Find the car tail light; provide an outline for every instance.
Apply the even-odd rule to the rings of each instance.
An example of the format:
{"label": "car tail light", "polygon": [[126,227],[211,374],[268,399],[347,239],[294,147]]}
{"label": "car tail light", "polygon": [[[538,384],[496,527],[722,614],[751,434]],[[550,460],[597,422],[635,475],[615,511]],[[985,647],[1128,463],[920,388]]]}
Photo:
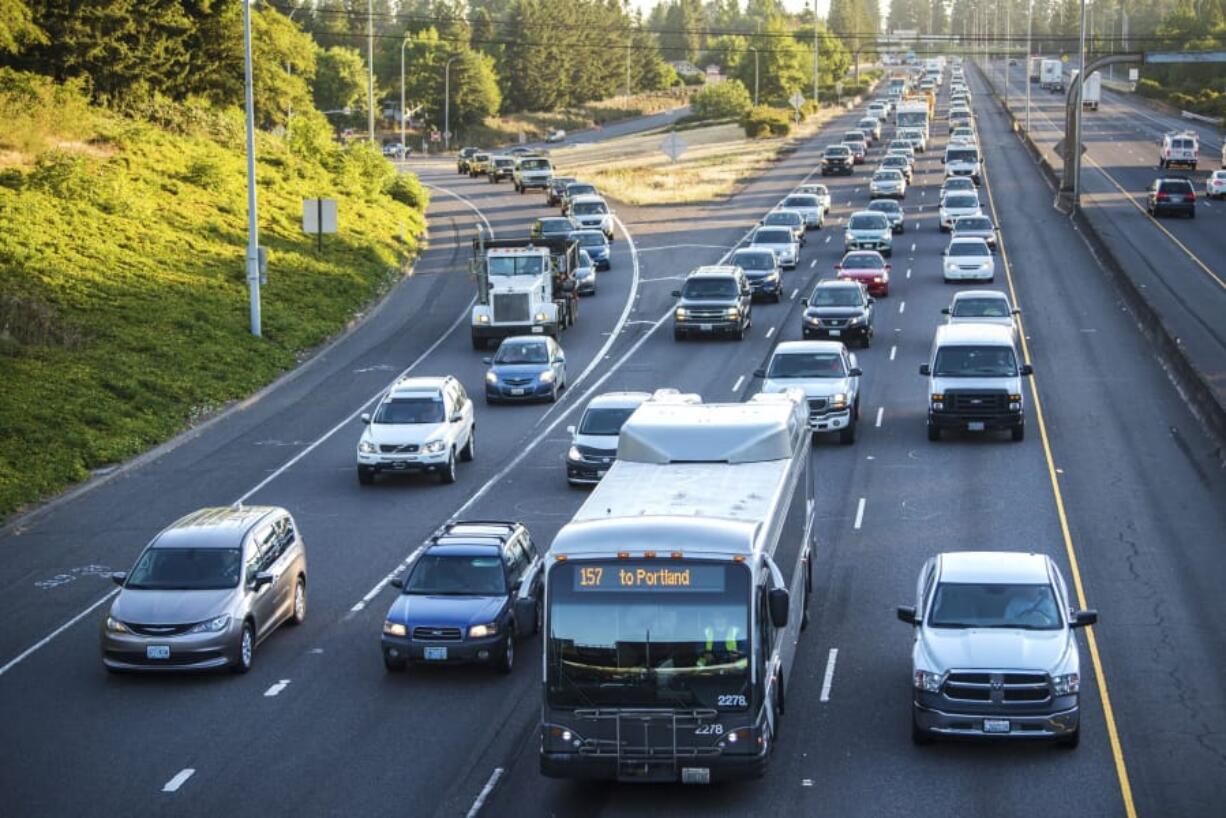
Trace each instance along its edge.
{"label": "car tail light", "polygon": [[1196,195],[1194,191],[1190,191],[1187,195],[1186,200],[1190,202],[1196,202]]}
{"label": "car tail light", "polygon": [[1159,192],[1156,196],[1156,201],[1166,201],[1169,195],[1164,192]]}

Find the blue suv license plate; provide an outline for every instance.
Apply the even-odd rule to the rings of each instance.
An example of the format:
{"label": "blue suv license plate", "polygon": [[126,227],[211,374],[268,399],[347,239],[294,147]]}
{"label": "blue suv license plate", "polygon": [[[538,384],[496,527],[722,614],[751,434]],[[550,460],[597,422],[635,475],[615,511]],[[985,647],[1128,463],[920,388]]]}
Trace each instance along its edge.
{"label": "blue suv license plate", "polygon": [[442,661],[447,659],[447,647],[424,647],[424,659],[432,661]]}

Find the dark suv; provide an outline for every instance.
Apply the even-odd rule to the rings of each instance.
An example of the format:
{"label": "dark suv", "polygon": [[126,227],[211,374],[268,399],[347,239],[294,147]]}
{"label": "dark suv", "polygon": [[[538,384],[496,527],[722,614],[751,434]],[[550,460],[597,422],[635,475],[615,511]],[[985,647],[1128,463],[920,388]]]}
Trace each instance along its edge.
{"label": "dark suv", "polygon": [[714,334],[731,335],[742,341],[751,325],[752,291],[745,274],[741,268],[729,265],[699,267],[689,274],[682,290],[673,291],[672,295],[679,299],[674,312],[674,338],[681,341],[692,334]]}
{"label": "dark suv", "polygon": [[465,147],[459,151],[457,158],[457,169],[458,173],[463,174],[469,173],[468,160],[481,150],[476,147]]}
{"label": "dark suv", "polygon": [[404,576],[390,583],[402,591],[392,604],[383,624],[381,644],[385,665],[389,671],[403,671],[409,664],[490,663],[505,674],[513,670],[515,639],[540,631],[542,587],[542,555],[522,523],[499,521],[458,521],[445,525],[414,554]]}
{"label": "dark suv", "polygon": [[826,148],[821,159],[821,175],[838,174],[852,175],[854,171],[855,158],[851,148],[846,145],[833,145]]}
{"label": "dark suv", "polygon": [[782,294],[781,273],[777,257],[770,250],[762,249],[743,248],[734,252],[730,260],[731,264],[741,268],[744,272],[754,298],[769,299],[775,303],[780,303]]}
{"label": "dark suv", "polygon": [[1185,215],[1190,218],[1195,218],[1195,209],[1196,195],[1191,181],[1182,177],[1157,178],[1148,189],[1146,207],[1149,214],[1156,218],[1164,214],[1171,213]]}
{"label": "dark suv", "polygon": [[818,283],[809,297],[803,300],[805,311],[802,318],[802,334],[805,339],[837,339],[849,344],[852,339],[858,339],[863,347],[869,347],[873,334],[874,300],[860,282],[852,280],[825,280]]}

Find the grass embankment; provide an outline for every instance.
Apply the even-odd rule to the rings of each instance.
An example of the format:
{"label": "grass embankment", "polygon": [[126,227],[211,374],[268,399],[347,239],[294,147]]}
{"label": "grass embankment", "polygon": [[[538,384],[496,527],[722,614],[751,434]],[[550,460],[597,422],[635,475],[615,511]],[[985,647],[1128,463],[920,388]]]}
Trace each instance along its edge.
{"label": "grass embankment", "polygon": [[[338,149],[319,115],[297,116],[286,139],[260,134],[257,140],[261,243],[269,249],[268,285],[263,288],[263,340],[250,337],[244,267],[246,220],[244,140],[241,115],[153,101],[141,117],[122,116],[90,106],[78,89],[54,85],[47,79],[0,70],[0,365],[0,517],[89,476],[92,470],[132,457],[268,382],[297,363],[304,352],[339,331],[360,309],[400,277],[424,226],[425,196],[414,177],[397,177],[392,166],[365,146]],[[325,237],[322,255],[301,229],[302,198],[338,198],[339,234]]]}
{"label": "grass embankment", "polygon": [[780,156],[781,151],[796,139],[811,136],[824,124],[844,111],[840,108],[826,108],[802,122],[788,137],[747,139],[743,125],[736,122],[695,127],[677,131],[687,148],[678,161],[673,162],[659,149],[667,132],[657,131],[555,150],[552,155],[559,174],[572,175],[593,183],[611,197],[635,205],[670,204],[704,202],[731,195],[745,181],[761,172]]}
{"label": "grass embankment", "polygon": [[483,125],[468,128],[459,137],[463,143],[490,147],[515,143],[522,131],[528,141],[538,141],[554,130],[576,131],[625,119],[654,114],[687,104],[689,89],[679,90],[612,98],[561,111],[545,113],[524,112],[500,117],[488,117]]}

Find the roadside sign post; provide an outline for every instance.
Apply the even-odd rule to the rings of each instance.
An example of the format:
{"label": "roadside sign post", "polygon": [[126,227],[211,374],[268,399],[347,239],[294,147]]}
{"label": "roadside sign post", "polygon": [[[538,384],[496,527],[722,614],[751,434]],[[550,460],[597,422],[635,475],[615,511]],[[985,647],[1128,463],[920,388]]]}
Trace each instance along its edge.
{"label": "roadside sign post", "polygon": [[661,151],[675,163],[685,151],[687,147],[685,143],[680,136],[673,132],[664,138],[660,146]]}
{"label": "roadside sign post", "polygon": [[303,230],[307,235],[313,234],[317,236],[317,252],[322,252],[322,238],[325,233],[335,234],[337,230],[337,203],[335,199],[303,199]]}
{"label": "roadside sign post", "polygon": [[801,109],[805,102],[805,97],[799,91],[795,91],[788,100],[795,112],[795,118],[798,126],[802,118]]}

